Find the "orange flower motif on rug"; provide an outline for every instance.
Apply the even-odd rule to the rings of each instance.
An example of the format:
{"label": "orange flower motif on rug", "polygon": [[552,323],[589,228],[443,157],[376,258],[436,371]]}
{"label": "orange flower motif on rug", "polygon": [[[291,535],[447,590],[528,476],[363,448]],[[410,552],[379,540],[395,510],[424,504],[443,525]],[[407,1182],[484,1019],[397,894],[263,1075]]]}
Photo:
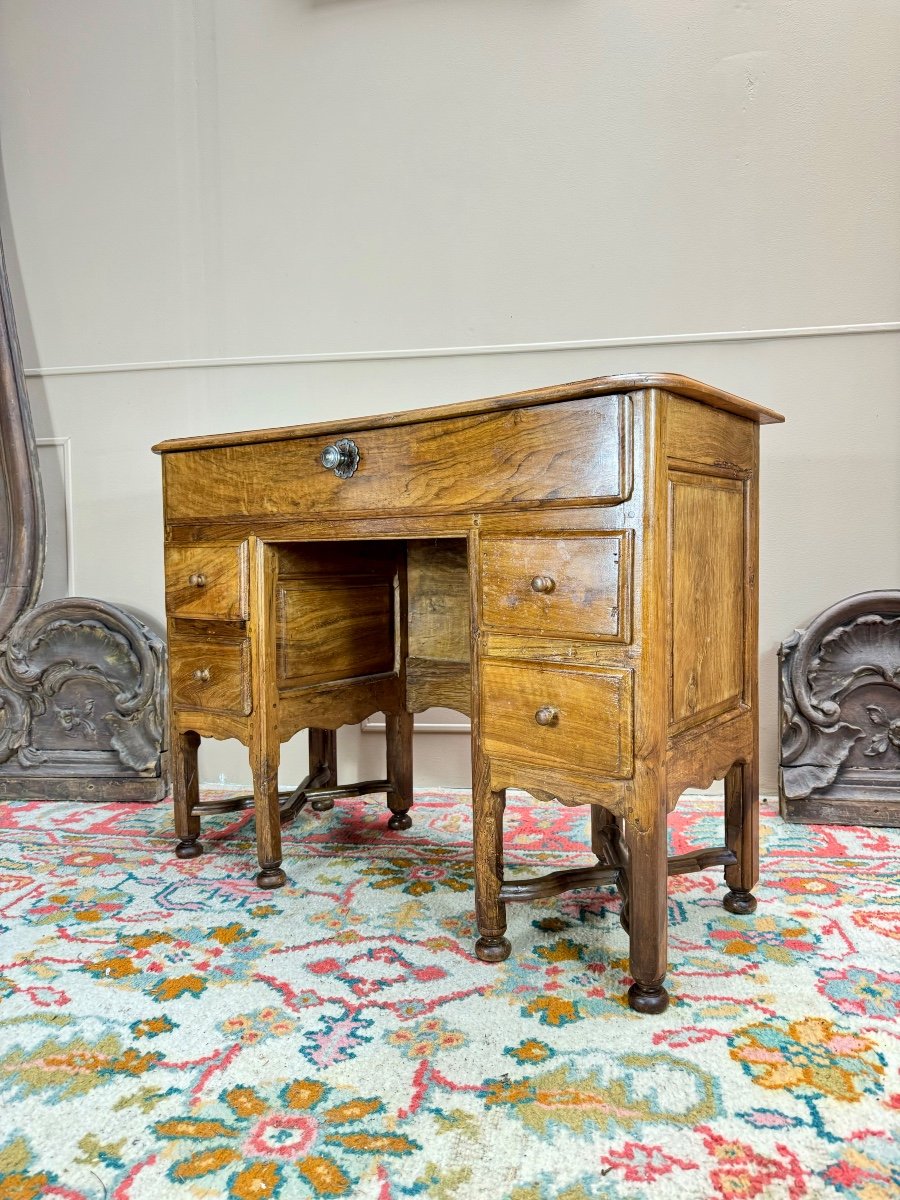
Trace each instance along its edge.
{"label": "orange flower motif on rug", "polygon": [[297,1080],[283,1087],[274,1100],[267,1099],[259,1090],[243,1085],[224,1090],[216,1104],[206,1106],[206,1114],[160,1121],[153,1127],[158,1136],[179,1145],[179,1155],[167,1173],[172,1183],[183,1183],[225,1172],[231,1172],[220,1184],[227,1189],[218,1193],[232,1200],[271,1200],[292,1177],[301,1176],[316,1197],[341,1197],[351,1194],[359,1178],[346,1154],[372,1156],[372,1165],[384,1155],[406,1155],[420,1149],[419,1145],[404,1135],[380,1128],[371,1130],[368,1118],[384,1114],[383,1102],[376,1098],[361,1098],[335,1103],[330,1100],[332,1089],[315,1080]]}
{"label": "orange flower motif on rug", "polygon": [[774,1021],[749,1025],[737,1031],[731,1041],[730,1056],[739,1062],[757,1085],[770,1089],[802,1090],[818,1098],[827,1096],[846,1102],[859,1101],[863,1092],[880,1091],[885,1068],[884,1061],[870,1039],[844,1031],[823,1018],[810,1017],[794,1022]]}

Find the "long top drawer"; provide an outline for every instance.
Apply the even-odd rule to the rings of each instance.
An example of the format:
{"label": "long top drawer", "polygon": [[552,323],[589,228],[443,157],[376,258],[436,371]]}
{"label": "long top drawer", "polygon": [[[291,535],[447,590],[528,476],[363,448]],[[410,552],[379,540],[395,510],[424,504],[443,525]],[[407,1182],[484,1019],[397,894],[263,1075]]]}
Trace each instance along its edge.
{"label": "long top drawer", "polygon": [[[608,395],[467,417],[341,433],[340,439],[317,436],[192,450],[165,454],[166,517],[174,521],[239,517],[285,517],[481,511],[541,504],[618,504],[629,497],[631,486],[631,402],[626,395]],[[322,464],[322,456],[334,440],[353,442],[359,463],[347,478]]]}

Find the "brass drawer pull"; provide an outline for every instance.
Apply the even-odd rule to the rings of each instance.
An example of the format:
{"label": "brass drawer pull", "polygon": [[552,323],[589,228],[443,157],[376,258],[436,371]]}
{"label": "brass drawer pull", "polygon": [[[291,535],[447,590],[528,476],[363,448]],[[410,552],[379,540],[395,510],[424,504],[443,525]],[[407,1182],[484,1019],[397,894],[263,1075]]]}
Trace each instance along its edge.
{"label": "brass drawer pull", "polygon": [[556,586],[555,580],[551,577],[547,576],[537,576],[531,579],[531,587],[534,592],[542,594],[548,594],[554,591]]}
{"label": "brass drawer pull", "polygon": [[210,672],[208,668],[199,668],[193,671],[193,678],[200,683],[207,683],[210,679]]}
{"label": "brass drawer pull", "polygon": [[188,581],[189,585],[198,588],[202,588],[206,586],[207,580],[205,575],[201,573],[195,573],[190,575]]}
{"label": "brass drawer pull", "polygon": [[360,457],[358,447],[351,439],[342,439],[323,450],[320,457],[321,465],[328,470],[333,470],[334,474],[340,478],[350,478],[358,468]]}
{"label": "brass drawer pull", "polygon": [[552,726],[557,724],[559,720],[559,712],[557,708],[548,705],[540,708],[535,712],[534,717],[536,723],[541,726],[547,727]]}

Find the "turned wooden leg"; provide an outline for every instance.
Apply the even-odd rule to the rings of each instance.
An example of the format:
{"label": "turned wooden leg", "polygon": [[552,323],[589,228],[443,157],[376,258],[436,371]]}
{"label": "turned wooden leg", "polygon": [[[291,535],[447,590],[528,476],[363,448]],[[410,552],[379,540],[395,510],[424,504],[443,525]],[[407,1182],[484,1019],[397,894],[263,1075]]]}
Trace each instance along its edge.
{"label": "turned wooden leg", "polygon": [[285,884],[286,876],[280,865],[282,857],[278,783],[277,779],[280,751],[278,743],[266,746],[263,738],[253,738],[251,742],[250,751],[254,798],[257,850],[260,869],[256,877],[257,886],[266,889],[278,888]]}
{"label": "turned wooden leg", "polygon": [[506,905],[500,899],[500,890],[503,880],[503,816],[505,805],[505,791],[491,791],[486,780],[479,780],[473,789],[473,819],[476,919],[480,936],[475,945],[476,956],[486,962],[501,962],[510,955],[511,944],[504,935],[506,930]]}
{"label": "turned wooden leg", "polygon": [[667,967],[667,862],[666,817],[664,798],[660,797],[658,809],[651,818],[649,831],[643,834],[628,820],[625,824],[625,837],[629,858],[628,866],[630,971],[634,981],[628,993],[628,1003],[636,1012],[656,1014],[665,1011],[669,998],[663,983]]}
{"label": "turned wooden leg", "polygon": [[[326,782],[320,786],[337,787],[337,730],[310,728],[308,732],[309,742],[309,775],[314,776],[323,765],[329,769],[329,776]],[[334,799],[312,799],[311,806],[314,810],[320,812],[328,811],[334,807]]]}
{"label": "turned wooden leg", "polygon": [[731,913],[745,915],[755,911],[757,902],[751,891],[758,880],[759,858],[759,824],[758,763],[735,763],[725,778],[725,814],[726,846],[736,854],[737,863],[725,868],[725,880],[729,890],[723,901],[724,907]]}
{"label": "turned wooden leg", "polygon": [[277,557],[273,547],[253,535],[248,540],[250,587],[250,628],[254,667],[252,678],[253,707],[249,733],[249,751],[253,785],[257,850],[260,869],[256,877],[257,886],[267,889],[282,887],[287,879],[281,867],[281,833],[277,774],[280,757],[278,712],[276,597]]}
{"label": "turned wooden leg", "polygon": [[198,761],[199,735],[192,731],[184,732],[173,730],[171,737],[171,749],[170,756],[173,784],[174,818],[176,833],[179,839],[175,849],[176,857],[183,859],[190,859],[201,855],[203,848],[199,841],[200,821],[196,806],[199,801]]}
{"label": "turned wooden leg", "polygon": [[388,794],[388,806],[392,814],[388,823],[388,828],[395,831],[408,829],[412,823],[408,813],[413,803],[413,763],[412,756],[413,714],[404,712],[386,714],[387,777],[393,789]]}

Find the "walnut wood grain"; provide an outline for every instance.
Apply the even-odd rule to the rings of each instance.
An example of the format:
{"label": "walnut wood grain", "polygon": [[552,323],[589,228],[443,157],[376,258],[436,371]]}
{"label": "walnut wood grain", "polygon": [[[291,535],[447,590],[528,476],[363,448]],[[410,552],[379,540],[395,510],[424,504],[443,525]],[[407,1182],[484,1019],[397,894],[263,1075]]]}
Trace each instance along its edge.
{"label": "walnut wood grain", "polygon": [[330,579],[279,579],[276,594],[278,673],[279,688],[285,688],[379,674],[394,670],[393,580],[335,576]]}
{"label": "walnut wood grain", "polygon": [[[651,1014],[666,1009],[667,875],[724,867],[729,911],[750,914],[758,868],[757,565],[758,427],[778,416],[677,376],[588,381],[450,409],[164,445],[168,549],[228,553],[249,542],[246,638],[250,649],[251,706],[248,712],[213,711],[192,695],[172,715],[182,773],[180,829],[196,840],[197,817],[187,784],[195,735],[241,738],[250,746],[262,887],[282,883],[276,777],[280,742],[309,727],[312,746],[333,747],[333,730],[380,709],[388,718],[388,800],[393,828],[401,828],[412,799],[411,713],[434,703],[471,712],[477,956],[494,963],[509,955],[505,902],[615,881],[623,899],[621,922],[629,933],[632,1009]],[[503,819],[506,789],[525,788],[540,802],[590,805],[594,868],[561,867],[540,880],[503,880]],[[666,858],[666,815],[686,786],[726,778],[725,843]],[[215,656],[245,631],[221,609],[199,616],[169,611],[174,637]],[[340,434],[358,443],[359,469],[340,479],[322,468],[317,455]],[[348,793],[353,784],[324,790],[323,803]],[[172,673],[184,672],[185,655],[177,644]]]}
{"label": "walnut wood grain", "polygon": [[237,546],[203,545],[179,546],[169,545],[166,550],[166,610],[171,617],[205,618],[210,620],[243,621],[248,617],[248,576],[247,543],[242,540]]}
{"label": "walnut wood grain", "polygon": [[639,656],[639,651],[621,653],[608,642],[587,641],[572,637],[533,637],[522,633],[510,634],[485,630],[480,637],[485,655],[493,658],[561,664],[571,666],[610,666],[617,667],[628,664]]}
{"label": "walnut wood grain", "polygon": [[357,724],[374,713],[393,709],[400,703],[397,674],[393,673],[344,681],[326,682],[305,687],[278,691],[277,697],[279,737],[282,742],[289,740],[300,730],[312,727],[335,729],[347,724]]}
{"label": "walnut wood grain", "polygon": [[[477,638],[473,644],[472,673],[472,719],[471,726],[472,770],[473,855],[476,919],[479,935],[475,945],[476,955],[484,962],[500,962],[510,955],[511,945],[506,936],[506,908],[500,896],[503,879],[503,819],[505,807],[505,790],[494,787],[491,778],[491,766],[484,741],[482,726],[482,693],[483,670]],[[476,528],[468,538],[470,601],[473,627],[478,628],[481,622],[480,535]]]}
{"label": "walnut wood grain", "polygon": [[[534,408],[462,418],[433,425],[402,425],[354,432],[360,455],[359,469],[347,480],[323,468],[319,458],[328,441],[314,435],[264,443],[232,444],[166,457],[167,511],[170,519],[255,517],[310,512],[343,517],[414,510],[438,513],[533,505],[614,504],[624,499],[630,488],[630,406],[626,397],[604,396],[575,401],[561,409]],[[204,487],[197,488],[198,475],[204,478]]]}
{"label": "walnut wood grain", "polygon": [[756,461],[754,451],[754,433],[749,429],[747,420],[728,412],[722,412],[709,409],[699,410],[695,402],[673,395],[667,404],[667,455],[670,461],[682,460],[695,465],[702,465],[742,474],[753,470]]}
{"label": "walnut wood grain", "polygon": [[[338,783],[337,760],[337,737],[336,730],[317,728],[310,728],[308,732],[308,745],[309,767],[307,787],[336,787]],[[312,808],[317,811],[327,811],[333,807],[334,799],[330,797],[326,798],[320,796],[312,798],[311,803]]]}
{"label": "walnut wood grain", "polygon": [[412,659],[469,664],[471,656],[471,626],[468,597],[469,585],[466,543],[464,538],[410,540],[407,545],[409,607],[408,638],[409,655]]}
{"label": "walnut wood grain", "polygon": [[249,572],[251,608],[248,630],[254,663],[252,682],[253,719],[249,735],[249,756],[253,782],[257,851],[260,869],[256,878],[257,886],[266,889],[282,887],[287,879],[281,865],[282,860],[278,779],[280,752],[279,709],[276,638],[277,630],[276,600],[277,558],[273,548],[255,536],[249,538]]}
{"label": "walnut wood grain", "polygon": [[472,673],[469,662],[443,661],[410,657],[407,661],[406,696],[409,713],[422,712],[432,707],[445,707],[471,716]]}
{"label": "walnut wood grain", "polygon": [[176,728],[171,733],[173,769],[172,774],[175,831],[179,840],[175,849],[176,856],[183,859],[195,858],[202,853],[202,846],[199,842],[200,820],[197,810],[199,805],[199,779],[197,765],[200,737],[193,730],[184,732]]}
{"label": "walnut wood grain", "polygon": [[745,685],[744,657],[745,501],[744,482],[701,473],[678,471],[669,474],[669,578],[671,649],[670,720],[673,733],[738,708],[744,699]]}
{"label": "walnut wood grain", "polygon": [[252,711],[250,644],[247,638],[229,639],[221,638],[213,642],[208,639],[189,637],[179,634],[171,636],[169,645],[171,658],[170,677],[172,703],[177,706],[248,715]]}
{"label": "walnut wood grain", "polygon": [[529,901],[541,898],[548,898],[568,891],[590,889],[615,884],[618,874],[618,866],[590,866],[560,870],[526,880],[505,881],[500,889],[499,896],[504,903],[511,902]]}
{"label": "walnut wood grain", "polygon": [[[499,891],[499,899],[504,903],[528,901],[555,896],[569,891],[591,889],[616,884],[623,864],[621,858],[615,857],[609,861],[593,866],[563,869],[523,880],[505,880]],[[668,877],[705,870],[717,866],[732,867],[735,863],[735,854],[727,846],[706,848],[668,858],[666,868]]]}
{"label": "walnut wood grain", "polygon": [[[625,670],[566,669],[543,663],[526,664],[485,660],[482,667],[482,737],[487,755],[514,759],[528,766],[566,763],[576,770],[616,778],[630,777],[632,770],[632,672]],[[548,709],[552,715],[549,725],[540,724],[539,714]]]}
{"label": "walnut wood grain", "polygon": [[630,639],[631,595],[631,531],[581,533],[576,536],[482,537],[483,621],[484,630],[516,631],[531,636],[579,636],[623,643]]}
{"label": "walnut wood grain", "polygon": [[408,814],[413,802],[413,716],[407,705],[410,610],[408,556],[407,546],[402,543],[396,549],[394,561],[394,588],[392,622],[395,631],[394,648],[397,691],[395,703],[385,710],[386,726],[386,753],[387,775],[391,785],[387,800],[391,815],[387,827],[398,832],[409,828],[412,822]]}
{"label": "walnut wood grain", "polygon": [[156,453],[174,453],[232,444],[258,444],[296,436],[323,436],[329,439],[356,431],[427,422],[437,422],[462,416],[483,414],[579,399],[585,397],[658,389],[699,402],[708,407],[734,413],[761,424],[784,422],[784,416],[772,410],[685,376],[675,374],[655,373],[600,377],[461,403],[338,421],[169,440],[158,443],[153,448]]}
{"label": "walnut wood grain", "polygon": [[724,779],[733,765],[751,752],[756,734],[753,713],[748,709],[737,715],[726,714],[698,728],[690,729],[671,738],[667,750],[667,785],[669,810],[674,809],[681,794],[688,788],[707,789],[714,781]]}
{"label": "walnut wood grain", "polygon": [[[475,524],[484,532],[523,534],[556,531],[563,535],[574,527],[580,530],[621,528],[624,513],[634,514],[634,507],[630,503],[624,506],[556,508],[507,508],[492,512],[474,512],[383,515],[371,512],[353,517],[354,547],[360,539],[367,539],[362,545],[373,546],[382,540],[445,541],[464,540]],[[290,543],[301,543],[304,558],[313,545],[319,544],[323,552],[347,545],[334,540],[335,520],[312,509],[286,517],[282,515],[256,515],[253,520],[253,530],[275,546],[281,561],[286,550],[297,551]],[[171,545],[186,545],[200,543],[235,543],[246,533],[247,520],[190,518],[181,521],[166,513],[166,538]]]}

